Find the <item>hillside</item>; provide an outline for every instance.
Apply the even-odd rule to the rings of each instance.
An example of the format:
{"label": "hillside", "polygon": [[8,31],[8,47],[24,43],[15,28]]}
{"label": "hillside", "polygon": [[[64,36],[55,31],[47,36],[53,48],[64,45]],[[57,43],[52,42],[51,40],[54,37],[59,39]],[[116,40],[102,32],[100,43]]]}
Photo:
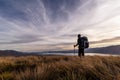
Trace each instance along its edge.
{"label": "hillside", "polygon": [[[23,52],[12,50],[0,50],[0,56],[22,56],[35,55],[57,55],[58,53],[62,53],[58,55],[70,53],[74,53],[74,51],[75,50],[71,50],[57,51],[50,51],[36,52]],[[97,53],[110,54],[115,54],[120,55],[120,45],[115,45],[117,46],[111,46],[96,48],[91,48],[85,49],[85,53]],[[77,48],[75,51],[76,52],[77,52]]]}
{"label": "hillside", "polygon": [[75,56],[28,56],[24,57],[0,57],[0,80],[120,80],[120,57],[114,57],[110,56],[108,57],[96,56],[87,56],[82,58]]}
{"label": "hillside", "polygon": [[26,55],[24,53],[13,50],[0,50],[0,56],[21,56]]}
{"label": "hillside", "polygon": [[97,48],[91,48],[86,50],[86,52],[91,53],[97,53],[110,54],[116,54],[120,55],[120,45],[116,45],[114,46],[110,46]]}
{"label": "hillside", "polygon": [[[85,49],[85,53],[97,53],[110,54],[115,54],[120,55],[120,45],[115,45],[113,46],[102,47],[96,48],[91,48]],[[40,52],[43,53],[52,53],[50,54],[55,53],[64,53],[62,54],[67,53],[65,54],[70,53],[74,53],[74,50],[66,50],[62,51],[50,51]],[[77,47],[75,51],[76,53],[77,51]]]}
{"label": "hillside", "polygon": [[0,50],[0,56],[24,56],[35,55],[39,55],[35,53],[23,52],[12,50]]}

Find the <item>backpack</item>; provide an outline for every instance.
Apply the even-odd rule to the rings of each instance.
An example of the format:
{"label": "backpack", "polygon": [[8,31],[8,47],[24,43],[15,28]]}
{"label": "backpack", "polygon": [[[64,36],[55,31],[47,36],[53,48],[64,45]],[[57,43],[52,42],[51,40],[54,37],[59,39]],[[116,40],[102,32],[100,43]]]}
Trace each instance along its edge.
{"label": "backpack", "polygon": [[81,41],[82,41],[81,47],[86,48],[90,47],[89,46],[89,42],[87,37],[86,36],[82,36],[84,37],[81,37]]}

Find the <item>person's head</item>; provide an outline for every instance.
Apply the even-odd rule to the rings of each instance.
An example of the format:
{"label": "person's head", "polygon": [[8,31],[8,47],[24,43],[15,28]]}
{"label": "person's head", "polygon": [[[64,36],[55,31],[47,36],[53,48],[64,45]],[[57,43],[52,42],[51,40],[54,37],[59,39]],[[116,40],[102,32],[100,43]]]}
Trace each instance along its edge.
{"label": "person's head", "polygon": [[82,35],[78,34],[78,38],[82,37],[80,36]]}

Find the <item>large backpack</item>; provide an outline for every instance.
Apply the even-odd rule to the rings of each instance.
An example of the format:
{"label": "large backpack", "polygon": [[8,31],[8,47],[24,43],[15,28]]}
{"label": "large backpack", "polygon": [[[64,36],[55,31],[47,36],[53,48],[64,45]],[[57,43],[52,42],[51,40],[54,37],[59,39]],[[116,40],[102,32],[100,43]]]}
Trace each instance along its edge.
{"label": "large backpack", "polygon": [[86,48],[90,47],[89,46],[89,42],[87,37],[86,36],[82,36],[84,37],[81,37],[81,41],[82,41],[81,47]]}

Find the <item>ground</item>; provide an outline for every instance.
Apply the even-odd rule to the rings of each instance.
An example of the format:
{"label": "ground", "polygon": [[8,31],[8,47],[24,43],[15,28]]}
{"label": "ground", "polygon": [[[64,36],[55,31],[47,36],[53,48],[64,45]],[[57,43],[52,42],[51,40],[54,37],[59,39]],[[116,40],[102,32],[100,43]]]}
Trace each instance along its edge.
{"label": "ground", "polygon": [[23,56],[19,57],[0,57],[0,80],[120,80],[120,56],[86,56],[81,58],[77,56]]}

